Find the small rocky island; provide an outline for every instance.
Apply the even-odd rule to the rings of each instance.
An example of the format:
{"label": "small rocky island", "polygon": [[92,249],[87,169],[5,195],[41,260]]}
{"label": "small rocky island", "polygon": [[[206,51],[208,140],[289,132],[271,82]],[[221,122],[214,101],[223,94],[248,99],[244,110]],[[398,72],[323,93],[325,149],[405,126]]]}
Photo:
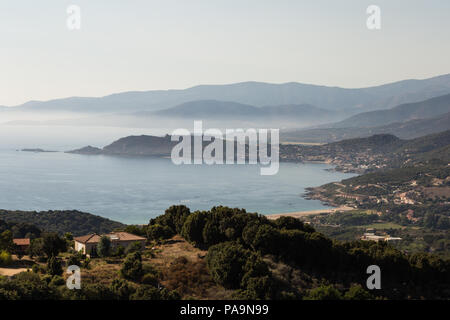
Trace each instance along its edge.
{"label": "small rocky island", "polygon": [[90,146],[86,146],[88,147],[83,147],[83,148],[70,151],[65,152],[68,153],[77,154],[88,155],[98,155],[103,153],[103,150],[99,148]]}
{"label": "small rocky island", "polygon": [[28,148],[24,149],[19,150],[23,152],[27,152],[44,153],[50,153],[57,152],[59,151],[54,151],[46,150],[38,148]]}

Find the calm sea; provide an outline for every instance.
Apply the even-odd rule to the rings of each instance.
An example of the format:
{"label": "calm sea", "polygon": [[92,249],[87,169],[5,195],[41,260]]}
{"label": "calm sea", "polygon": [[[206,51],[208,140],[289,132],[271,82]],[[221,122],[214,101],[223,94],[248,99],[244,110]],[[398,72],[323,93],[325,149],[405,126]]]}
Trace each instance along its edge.
{"label": "calm sea", "polygon": [[98,156],[88,156],[60,153],[32,153],[15,151],[24,148],[40,148],[63,151],[79,148],[89,144],[102,147],[121,137],[139,134],[164,134],[153,129],[109,128],[101,127],[16,126],[0,126],[0,209],[23,210],[75,209],[92,213],[126,223],[147,223],[149,219],[163,213],[165,209],[174,204],[184,204],[193,210],[210,208],[217,205],[224,205],[244,208],[251,212],[258,212],[263,214],[320,209],[325,208],[319,201],[307,200],[301,197],[305,187],[315,186],[353,176],[349,174],[325,171],[330,166],[322,164],[298,164],[282,163],[278,174],[273,176],[260,176],[259,166],[249,165],[216,166],[198,165],[175,166],[169,159],[151,158],[137,158]]}
{"label": "calm sea", "polygon": [[326,171],[329,166],[322,164],[302,164],[282,163],[278,174],[273,176],[260,176],[258,167],[253,165],[212,166],[202,165],[189,165],[175,166],[170,159],[97,156],[88,156],[59,153],[34,153],[0,150],[0,209],[31,210],[66,209],[75,209],[92,213],[126,223],[146,223],[151,218],[163,213],[165,209],[174,204],[184,204],[193,210],[210,208],[216,205],[245,208],[251,212],[257,212],[265,214],[320,209],[325,207],[318,201],[306,200],[301,197],[305,187],[315,186],[349,177],[349,174]]}

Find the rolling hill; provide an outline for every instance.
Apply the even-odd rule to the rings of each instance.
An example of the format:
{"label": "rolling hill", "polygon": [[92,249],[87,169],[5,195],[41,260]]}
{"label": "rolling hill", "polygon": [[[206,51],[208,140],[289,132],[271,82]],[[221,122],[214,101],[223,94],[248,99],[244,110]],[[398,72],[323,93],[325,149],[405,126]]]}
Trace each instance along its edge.
{"label": "rolling hill", "polygon": [[260,107],[270,105],[309,104],[325,109],[337,111],[350,111],[354,113],[389,108],[404,103],[416,102],[450,93],[450,74],[444,75],[422,80],[406,80],[374,87],[351,89],[296,83],[273,84],[258,82],[246,82],[224,85],[202,85],[182,90],[166,90],[118,93],[102,97],[75,97],[45,101],[31,101],[14,108],[18,110],[25,111],[56,112],[77,112],[84,113],[88,112],[103,113],[153,111],[169,108],[186,102],[200,100],[213,100],[228,101]]}
{"label": "rolling hill", "polygon": [[391,109],[368,112],[358,114],[332,125],[331,127],[336,128],[363,127],[372,127],[385,125],[396,122],[404,122],[409,120],[430,118],[450,112],[450,94],[448,94],[423,101],[415,103],[402,104]]}
{"label": "rolling hill", "polygon": [[151,114],[171,118],[196,119],[224,119],[222,118],[237,120],[256,120],[267,119],[288,120],[297,119],[301,120],[314,119],[318,117],[331,119],[335,112],[318,108],[314,106],[306,104],[298,105],[291,105],[269,106],[259,107],[228,101],[204,100],[188,102],[165,110],[157,111]]}
{"label": "rolling hill", "polygon": [[392,134],[403,139],[411,139],[426,135],[448,130],[450,129],[450,112],[434,118],[428,119],[412,120],[405,122],[396,122],[388,125],[376,127],[362,128],[352,127],[354,128],[320,128],[299,130],[285,131],[280,134],[283,141],[297,141],[315,143],[326,143],[338,141],[346,139],[351,139],[361,137],[368,137],[375,134]]}
{"label": "rolling hill", "polygon": [[392,134],[404,139],[412,139],[418,137],[443,131],[450,129],[450,94],[411,104],[404,104],[388,110],[382,110],[358,114],[340,122],[326,125],[322,125],[316,128],[286,131],[281,134],[282,140],[287,141],[316,142],[325,143],[359,137],[365,137],[376,134]]}

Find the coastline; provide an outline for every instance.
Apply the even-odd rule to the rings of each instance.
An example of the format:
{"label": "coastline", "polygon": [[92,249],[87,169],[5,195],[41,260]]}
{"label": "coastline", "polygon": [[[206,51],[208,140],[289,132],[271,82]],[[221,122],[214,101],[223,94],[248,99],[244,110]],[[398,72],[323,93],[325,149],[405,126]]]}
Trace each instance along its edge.
{"label": "coastline", "polygon": [[274,220],[284,216],[287,216],[296,218],[300,218],[311,215],[323,214],[324,213],[330,214],[334,213],[338,211],[347,211],[354,210],[354,208],[349,207],[345,206],[341,206],[336,208],[330,209],[323,209],[306,211],[302,211],[283,213],[270,214],[264,215],[269,219]]}

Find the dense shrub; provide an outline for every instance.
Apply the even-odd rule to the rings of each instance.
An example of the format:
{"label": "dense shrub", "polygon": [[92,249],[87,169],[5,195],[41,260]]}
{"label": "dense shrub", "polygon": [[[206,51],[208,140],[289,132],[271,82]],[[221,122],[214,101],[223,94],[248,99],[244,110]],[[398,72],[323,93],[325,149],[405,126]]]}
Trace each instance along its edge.
{"label": "dense shrub", "polygon": [[279,229],[294,230],[298,230],[306,232],[313,232],[315,231],[313,227],[308,224],[303,223],[302,221],[296,218],[287,216],[283,216],[275,220],[275,224]]}
{"label": "dense shrub", "polygon": [[360,285],[354,285],[345,293],[344,298],[346,300],[371,300],[375,298],[366,290]]}
{"label": "dense shrub", "polygon": [[204,247],[203,230],[208,220],[209,213],[205,211],[198,211],[188,216],[183,226],[181,231],[181,235],[188,241],[197,246]]}
{"label": "dense shrub", "polygon": [[302,299],[306,300],[342,300],[342,294],[335,288],[331,285],[322,285],[322,286],[309,290],[308,294]]}
{"label": "dense shrub", "polygon": [[133,280],[137,281],[138,280],[142,277],[143,273],[142,258],[140,253],[139,252],[135,252],[128,255],[125,260],[120,271],[121,276],[126,279]]}
{"label": "dense shrub", "polygon": [[8,251],[4,250],[0,251],[0,266],[7,266],[11,264],[12,263],[12,259],[11,255]]}
{"label": "dense shrub", "polygon": [[214,280],[220,284],[227,288],[234,289],[240,288],[242,279],[245,273],[245,267],[247,260],[247,256],[251,253],[240,245],[236,243],[226,242],[210,247],[207,256],[207,266]]}
{"label": "dense shrub", "polygon": [[52,256],[57,256],[61,252],[67,251],[67,242],[63,239],[59,237],[56,233],[44,233],[41,238],[38,238],[31,241],[30,250],[30,254],[33,256],[43,256],[45,255],[48,259]]}
{"label": "dense shrub", "polygon": [[10,279],[4,278],[0,278],[0,300],[39,300],[54,299],[58,298],[57,293],[43,280],[42,280],[38,274],[30,272],[21,272]]}
{"label": "dense shrub", "polygon": [[128,300],[130,296],[135,290],[129,284],[126,280],[120,279],[114,279],[110,286],[110,289],[115,299],[120,300]]}
{"label": "dense shrub", "polygon": [[183,256],[177,258],[171,263],[169,267],[164,269],[162,273],[162,277],[167,288],[171,290],[175,290],[184,296],[188,295],[191,296],[201,296],[208,293],[208,290],[216,285],[209,273],[204,260],[192,261]]}
{"label": "dense shrub", "polygon": [[47,265],[47,271],[51,276],[61,275],[63,271],[62,267],[61,262],[57,257],[53,256],[48,260]]}
{"label": "dense shrub", "polygon": [[164,288],[165,289],[159,290],[158,288],[151,286],[145,285],[141,285],[141,286],[137,288],[136,292],[130,296],[130,300],[177,300],[181,299],[177,292],[173,291],[170,291]]}
{"label": "dense shrub", "polygon": [[171,228],[170,227],[159,224],[155,224],[153,225],[149,225],[147,229],[147,238],[151,240],[155,240],[157,241],[171,238],[175,234]]}
{"label": "dense shrub", "polygon": [[[245,248],[241,245],[233,242],[225,242],[209,248],[207,256],[207,266],[214,280],[225,287],[232,289],[242,289],[246,290],[250,285],[255,292],[253,298],[260,298],[259,293],[256,289],[256,283],[264,281],[268,284],[268,279],[264,280],[261,278],[272,276],[265,262],[255,253]],[[269,294],[270,290],[265,293]]]}
{"label": "dense shrub", "polygon": [[150,220],[149,226],[158,224],[162,226],[166,226],[170,228],[173,234],[180,234],[183,226],[186,219],[190,214],[190,209],[183,205],[178,205],[176,206],[172,206],[166,210],[164,215],[158,216],[157,218]]}

